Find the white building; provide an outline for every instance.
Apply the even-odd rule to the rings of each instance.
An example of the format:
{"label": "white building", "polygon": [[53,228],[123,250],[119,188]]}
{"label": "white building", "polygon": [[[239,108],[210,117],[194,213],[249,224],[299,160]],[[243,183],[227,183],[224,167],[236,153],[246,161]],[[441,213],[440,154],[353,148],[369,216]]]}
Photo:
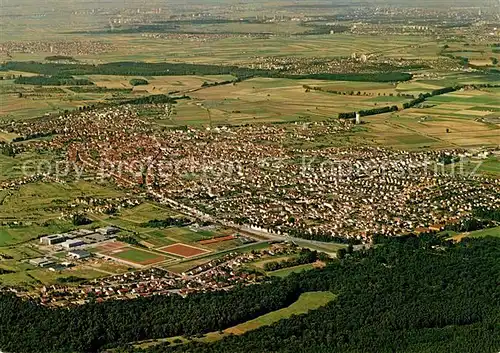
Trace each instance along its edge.
{"label": "white building", "polygon": [[73,250],[68,252],[68,256],[69,256],[75,259],[83,259],[88,258],[92,255],[90,253],[84,250]]}
{"label": "white building", "polygon": [[67,239],[64,235],[60,234],[52,234],[54,235],[50,235],[43,237],[40,238],[40,243],[47,245],[53,245],[58,244],[63,242]]}
{"label": "white building", "polygon": [[80,240],[76,239],[78,240],[68,240],[62,243],[61,242],[61,246],[67,249],[69,249],[84,245],[85,243],[84,241]]}

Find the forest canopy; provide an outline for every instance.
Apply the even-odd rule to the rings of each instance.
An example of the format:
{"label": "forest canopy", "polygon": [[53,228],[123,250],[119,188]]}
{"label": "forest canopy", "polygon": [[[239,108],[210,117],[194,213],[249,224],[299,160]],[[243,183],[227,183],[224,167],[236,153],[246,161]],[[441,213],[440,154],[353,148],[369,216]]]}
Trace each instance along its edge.
{"label": "forest canopy", "polygon": [[294,75],[278,70],[253,69],[244,67],[200,64],[170,63],[121,62],[114,62],[96,65],[84,64],[44,63],[29,61],[24,62],[16,61],[11,61],[2,65],[0,69],[4,71],[10,70],[27,72],[53,76],[68,75],[114,75],[137,76],[163,76],[186,75],[232,75],[241,80],[253,77],[286,78],[291,79],[307,79],[376,82],[390,82],[407,81],[412,78],[412,74],[401,72],[346,73],[323,73],[303,75]]}

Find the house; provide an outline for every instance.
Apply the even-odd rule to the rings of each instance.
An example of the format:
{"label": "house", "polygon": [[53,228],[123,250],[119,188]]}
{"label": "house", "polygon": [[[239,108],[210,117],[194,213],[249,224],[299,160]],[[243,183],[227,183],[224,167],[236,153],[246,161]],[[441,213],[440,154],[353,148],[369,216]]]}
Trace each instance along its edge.
{"label": "house", "polygon": [[430,231],[438,232],[444,229],[444,225],[440,224],[432,224],[434,225],[430,225],[429,228]]}
{"label": "house", "polygon": [[415,229],[415,233],[417,234],[428,233],[429,231],[429,229],[425,227],[418,227]]}

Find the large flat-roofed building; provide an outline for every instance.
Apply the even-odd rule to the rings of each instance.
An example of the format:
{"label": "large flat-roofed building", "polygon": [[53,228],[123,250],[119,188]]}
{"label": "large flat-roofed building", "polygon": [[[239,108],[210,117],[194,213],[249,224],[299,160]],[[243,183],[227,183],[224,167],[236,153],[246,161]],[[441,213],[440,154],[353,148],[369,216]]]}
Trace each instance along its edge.
{"label": "large flat-roofed building", "polygon": [[104,235],[110,235],[115,234],[119,232],[119,229],[115,227],[109,226],[106,227],[95,229],[95,231]]}
{"label": "large flat-roofed building", "polygon": [[67,237],[72,239],[79,237],[83,237],[92,234],[96,233],[95,232],[90,230],[84,229],[77,229],[69,232],[70,236]]}
{"label": "large flat-roofed building", "polygon": [[68,240],[60,244],[63,247],[69,249],[77,247],[85,244],[86,243],[82,240],[76,239],[74,240]]}
{"label": "large flat-roofed building", "polygon": [[90,253],[84,250],[73,250],[68,252],[68,256],[69,256],[75,259],[83,259],[88,258],[92,255]]}
{"label": "large flat-roofed building", "polygon": [[49,266],[54,265],[54,263],[53,261],[46,258],[38,258],[34,259],[30,259],[29,262],[31,265],[44,268]]}
{"label": "large flat-roofed building", "polygon": [[98,233],[94,233],[94,234],[89,235],[82,238],[86,243],[97,243],[105,241],[109,239],[109,236]]}
{"label": "large flat-roofed building", "polygon": [[67,239],[64,235],[60,234],[55,234],[46,236],[40,238],[40,243],[47,245],[53,245],[58,244],[63,242]]}

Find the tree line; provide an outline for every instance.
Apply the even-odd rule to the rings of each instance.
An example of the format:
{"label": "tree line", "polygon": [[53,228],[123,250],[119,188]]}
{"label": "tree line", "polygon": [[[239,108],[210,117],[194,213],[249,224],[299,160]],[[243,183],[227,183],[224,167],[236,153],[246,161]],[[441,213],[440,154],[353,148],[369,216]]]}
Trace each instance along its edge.
{"label": "tree line", "polygon": [[184,75],[232,75],[242,80],[254,77],[331,80],[347,81],[390,82],[408,81],[412,78],[411,74],[403,72],[345,73],[322,73],[298,75],[288,73],[282,70],[270,70],[246,68],[247,67],[200,64],[172,63],[119,62],[115,62],[95,65],[78,63],[74,64],[53,63],[43,63],[31,61],[22,62],[16,61],[10,61],[0,66],[0,70],[8,70],[30,72],[48,76],[73,75],[112,75],[135,76],[161,76]]}
{"label": "tree line", "polygon": [[69,86],[67,85],[77,86],[94,85],[94,83],[88,79],[69,77],[47,76],[22,76],[15,79],[13,83],[18,84],[35,85],[42,86]]}
{"label": "tree line", "polygon": [[[399,110],[398,106],[394,105],[392,106],[388,106],[358,111],[358,112],[361,117],[380,114],[397,111]],[[342,112],[344,113],[339,113],[338,116],[341,119],[354,119],[356,116],[356,112]]]}
{"label": "tree line", "polygon": [[265,263],[263,267],[264,271],[275,271],[280,269],[292,267],[307,264],[313,263],[319,260],[328,261],[329,259],[328,255],[321,253],[317,251],[313,251],[309,249],[301,249],[301,250],[297,257],[296,257],[281,261],[274,261]]}
{"label": "tree line", "polygon": [[129,83],[133,86],[148,85],[149,83],[146,79],[138,78],[134,78],[130,80]]}
{"label": "tree line", "polygon": [[142,224],[142,227],[155,228],[164,228],[174,226],[183,227],[181,226],[186,226],[192,224],[192,222],[190,219],[183,217],[169,217],[162,220],[155,219],[153,220],[149,220],[149,221]]}

